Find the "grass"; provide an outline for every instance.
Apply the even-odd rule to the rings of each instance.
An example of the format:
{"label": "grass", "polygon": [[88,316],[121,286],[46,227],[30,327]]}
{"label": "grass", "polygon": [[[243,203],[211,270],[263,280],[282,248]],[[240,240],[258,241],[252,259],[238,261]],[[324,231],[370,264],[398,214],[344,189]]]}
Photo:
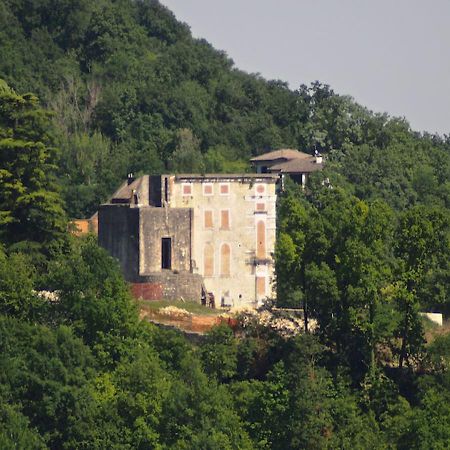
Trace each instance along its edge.
{"label": "grass", "polygon": [[157,301],[149,301],[142,300],[138,301],[139,307],[143,310],[157,310],[169,306],[174,306],[178,308],[183,309],[193,314],[198,315],[221,315],[224,311],[220,309],[214,309],[203,306],[201,304],[191,301],[163,301],[165,300]]}

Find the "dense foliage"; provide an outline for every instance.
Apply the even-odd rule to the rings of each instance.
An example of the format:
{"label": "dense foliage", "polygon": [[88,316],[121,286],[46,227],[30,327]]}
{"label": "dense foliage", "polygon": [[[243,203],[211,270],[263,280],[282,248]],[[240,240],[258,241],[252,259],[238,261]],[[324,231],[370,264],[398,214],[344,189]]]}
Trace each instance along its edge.
{"label": "dense foliage", "polygon": [[17,95],[4,81],[0,79],[0,178],[2,188],[0,192],[0,236],[3,241],[11,244],[26,240],[38,244],[48,244],[66,231],[65,214],[61,199],[57,192],[54,175],[55,167],[52,163],[55,161],[54,150],[51,146],[51,138],[49,134],[49,114],[39,107],[37,98],[31,94]]}
{"label": "dense foliage", "polygon": [[272,148],[287,147],[310,151],[316,148],[329,155],[331,180],[343,184],[361,199],[382,198],[396,209],[422,202],[449,206],[450,183],[449,141],[445,138],[412,133],[406,121],[371,112],[355,103],[351,98],[337,95],[328,87],[317,82],[291,90],[282,81],[269,81],[237,70],[227,55],[214,49],[204,40],[193,39],[187,26],[176,21],[173,14],[155,0],[50,1],[1,0],[0,6],[0,77],[19,92],[34,92],[54,114],[55,139],[59,148],[59,179],[70,217],[80,217],[90,213],[114,190],[128,172],[155,173],[166,170],[208,172],[246,170],[249,156]]}
{"label": "dense foliage", "polygon": [[[239,72],[226,55],[213,49],[206,41],[193,39],[186,25],[178,23],[170,12],[155,0],[50,1],[0,0],[0,263],[0,448],[41,448],[308,449],[444,449],[450,440],[450,338],[444,333],[427,344],[419,310],[439,310],[449,316],[449,243],[450,143],[447,138],[412,133],[406,121],[372,113],[317,82],[291,91],[285,83]],[[66,212],[71,217],[89,214],[113,190],[127,172],[194,171],[246,171],[249,155],[284,146],[311,152],[315,147],[327,155],[327,170],[311,178],[307,191],[290,185],[280,199],[277,256],[278,305],[303,307],[305,332],[295,337],[284,336],[265,326],[248,326],[235,335],[229,327],[218,327],[195,346],[179,334],[142,322],[116,264],[90,237],[76,240],[67,235]]]}
{"label": "dense foliage", "polygon": [[[16,253],[1,254],[0,275],[0,411],[0,442],[2,448],[126,448],[283,449],[386,448],[417,449],[444,448],[449,438],[448,423],[450,419],[449,335],[438,338],[426,350],[420,371],[412,368],[405,372],[379,363],[371,375],[357,382],[347,362],[334,360],[335,348],[321,343],[321,335],[304,334],[287,339],[269,329],[248,327],[238,338],[227,325],[213,329],[203,342],[194,346],[179,334],[140,321],[115,263],[91,238],[70,241],[65,249],[49,266],[48,273],[39,275],[31,261]],[[75,267],[73,277],[67,270]],[[357,330],[353,339],[361,339]]]}

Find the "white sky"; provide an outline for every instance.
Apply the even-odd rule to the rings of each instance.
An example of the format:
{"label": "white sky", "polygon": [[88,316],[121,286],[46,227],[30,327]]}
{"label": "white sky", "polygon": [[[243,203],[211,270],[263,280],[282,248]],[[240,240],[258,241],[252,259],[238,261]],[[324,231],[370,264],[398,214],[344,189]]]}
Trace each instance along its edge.
{"label": "white sky", "polygon": [[253,73],[260,73],[264,78],[288,81],[291,88],[317,80],[330,85],[336,93],[350,95],[361,104],[377,112],[386,112],[393,116],[405,116],[414,130],[450,134],[450,0],[222,0],[161,0],[179,19],[189,25],[194,36],[204,38],[216,48],[225,51],[234,61],[238,68]]}

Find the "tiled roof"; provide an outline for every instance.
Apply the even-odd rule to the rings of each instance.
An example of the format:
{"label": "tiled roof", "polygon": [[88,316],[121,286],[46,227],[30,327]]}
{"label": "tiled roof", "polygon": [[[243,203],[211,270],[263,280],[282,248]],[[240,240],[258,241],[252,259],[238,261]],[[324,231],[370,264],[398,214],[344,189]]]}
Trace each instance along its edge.
{"label": "tiled roof", "polygon": [[276,164],[270,167],[269,170],[274,172],[291,173],[308,173],[318,171],[323,169],[323,163],[316,163],[316,158],[310,155],[308,159],[292,159],[288,161]]}
{"label": "tiled roof", "polygon": [[138,190],[142,182],[142,177],[135,179],[130,185],[126,182],[113,194],[112,199],[112,203],[128,203],[132,196],[133,190]]}
{"label": "tiled roof", "polygon": [[280,149],[275,151],[269,152],[250,159],[250,161],[254,162],[259,161],[271,161],[279,159],[284,159],[288,160],[293,159],[304,159],[312,156],[294,149]]}

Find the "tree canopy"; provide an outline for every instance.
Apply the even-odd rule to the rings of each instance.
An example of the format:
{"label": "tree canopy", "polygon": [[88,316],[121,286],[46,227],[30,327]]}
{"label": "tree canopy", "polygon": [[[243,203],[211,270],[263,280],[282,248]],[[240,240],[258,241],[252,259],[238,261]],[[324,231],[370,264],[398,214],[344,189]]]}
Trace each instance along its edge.
{"label": "tree canopy", "polygon": [[59,149],[59,182],[71,218],[90,215],[116,188],[127,173],[160,173],[165,170],[186,171],[248,171],[248,157],[276,148],[297,148],[308,153],[318,149],[328,157],[328,177],[364,200],[382,199],[396,210],[419,203],[449,206],[449,143],[447,138],[411,132],[406,120],[373,113],[346,96],[337,95],[330,87],[317,81],[290,89],[286,83],[278,80],[265,81],[260,75],[247,74],[237,69],[226,53],[216,50],[205,40],[193,38],[187,25],[177,21],[172,13],[156,0],[90,2],[86,0],[58,3],[47,0],[32,3],[22,0],[5,0],[0,7],[0,77],[19,92],[35,92],[53,115],[56,145]]}

